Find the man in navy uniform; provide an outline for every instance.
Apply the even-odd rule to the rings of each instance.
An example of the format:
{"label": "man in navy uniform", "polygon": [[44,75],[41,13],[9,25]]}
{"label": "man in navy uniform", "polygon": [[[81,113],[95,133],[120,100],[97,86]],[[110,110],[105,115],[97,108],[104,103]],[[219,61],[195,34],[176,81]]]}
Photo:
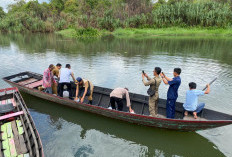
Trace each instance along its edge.
{"label": "man in navy uniform", "polygon": [[179,75],[180,75],[181,71],[181,69],[179,68],[175,68],[173,73],[174,77],[173,79],[169,78],[163,73],[160,74],[164,83],[169,85],[169,88],[167,94],[166,111],[167,118],[173,118],[171,119],[175,118],[175,104],[178,97],[178,89],[181,83],[181,79]]}

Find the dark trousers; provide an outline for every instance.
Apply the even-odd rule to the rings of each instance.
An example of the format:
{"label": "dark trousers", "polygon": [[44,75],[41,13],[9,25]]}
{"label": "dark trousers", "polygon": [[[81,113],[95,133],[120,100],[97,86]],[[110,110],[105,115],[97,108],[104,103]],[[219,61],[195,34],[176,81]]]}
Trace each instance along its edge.
{"label": "dark trousers", "polygon": [[171,118],[174,119],[175,117],[175,107],[176,99],[167,99],[166,106],[166,112],[167,118]]}
{"label": "dark trousers", "polygon": [[118,106],[118,110],[121,111],[123,110],[123,102],[121,98],[114,97],[110,97],[110,101],[112,109],[115,109],[116,110],[115,102],[116,102]]}
{"label": "dark trousers", "polygon": [[59,82],[58,87],[59,91],[58,89],[59,95],[61,97],[63,97],[64,85],[68,86],[67,87],[67,89],[69,93],[69,98],[72,98],[72,92],[71,87],[71,83],[60,83]]}

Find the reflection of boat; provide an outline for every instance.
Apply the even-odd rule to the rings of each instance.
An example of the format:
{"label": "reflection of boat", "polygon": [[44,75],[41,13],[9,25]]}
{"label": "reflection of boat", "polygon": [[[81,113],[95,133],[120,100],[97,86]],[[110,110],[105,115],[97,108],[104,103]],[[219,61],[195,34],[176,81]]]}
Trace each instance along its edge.
{"label": "reflection of boat", "polygon": [[[187,132],[171,131],[163,129],[158,129],[150,127],[146,127],[139,125],[130,125],[126,122],[120,121],[114,119],[108,118],[87,112],[76,110],[51,102],[23,93],[22,93],[25,101],[28,105],[28,108],[31,108],[32,116],[36,115],[40,122],[41,120],[40,116],[44,118],[51,126],[51,130],[46,129],[45,132],[52,136],[53,130],[55,126],[55,132],[59,132],[59,134],[56,134],[57,138],[53,137],[57,140],[55,141],[46,140],[44,144],[49,145],[46,142],[58,143],[63,139],[61,136],[66,137],[70,132],[69,128],[72,126],[76,126],[76,128],[82,128],[80,129],[76,129],[76,133],[73,137],[74,139],[79,137],[80,135],[81,141],[76,141],[69,145],[65,145],[62,150],[65,150],[71,147],[71,145],[79,145],[79,143],[83,143],[85,146],[87,140],[88,145],[94,145],[96,138],[95,140],[95,136],[92,136],[92,131],[100,133],[99,139],[107,138],[108,142],[106,144],[104,139],[100,145],[106,148],[106,152],[110,150],[109,147],[112,147],[108,144],[111,142],[116,143],[120,139],[126,143],[130,143],[133,145],[138,145],[142,147],[148,149],[144,152],[147,155],[139,155],[142,156],[157,156],[157,150],[163,152],[164,156],[185,156],[192,157],[196,156],[196,152],[200,152],[198,154],[199,157],[211,156],[224,157],[223,153],[218,150],[216,146],[207,139],[194,132]],[[39,122],[38,127],[44,128],[44,123]],[[122,145],[121,148],[126,149],[125,145]],[[47,125],[46,128],[50,128]],[[66,134],[63,134],[65,130]],[[58,149],[57,147],[52,149]],[[90,140],[93,138],[94,140]]]}
{"label": "reflection of boat", "polygon": [[82,104],[68,99],[55,96],[54,95],[45,93],[37,89],[42,83],[42,75],[30,72],[25,72],[2,78],[7,82],[13,86],[17,87],[24,92],[44,99],[58,103],[63,105],[90,112],[94,113],[108,117],[125,121],[146,126],[163,128],[180,130],[187,131],[192,131],[218,127],[226,125],[232,124],[232,116],[230,115],[207,109],[204,109],[204,112],[202,112],[199,119],[197,120],[190,118],[183,117],[183,112],[182,103],[176,103],[176,119],[172,119],[164,118],[166,111],[165,105],[167,100],[161,99],[159,101],[159,107],[158,111],[160,116],[159,118],[149,116],[148,101],[148,97],[143,95],[131,93],[130,94],[131,101],[133,110],[135,111],[135,114],[128,113],[128,109],[125,105],[123,108],[124,112],[108,109],[109,103],[109,95],[112,89],[104,88],[95,86],[94,90],[93,101],[93,105],[86,104],[87,100]]}
{"label": "reflection of boat", "polygon": [[20,94],[17,88],[9,88],[5,89],[0,89],[0,112],[1,138],[2,144],[0,145],[1,149],[0,156],[24,156],[39,157],[43,156],[43,150],[41,141],[38,133],[35,127],[34,123]]}

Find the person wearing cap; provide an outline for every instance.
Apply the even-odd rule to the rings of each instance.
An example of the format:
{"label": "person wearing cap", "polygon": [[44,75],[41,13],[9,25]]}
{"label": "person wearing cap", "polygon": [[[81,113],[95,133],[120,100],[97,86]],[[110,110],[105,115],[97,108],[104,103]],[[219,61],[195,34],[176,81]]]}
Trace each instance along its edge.
{"label": "person wearing cap", "polygon": [[[53,75],[53,76],[57,77],[58,80],[59,74],[59,70],[61,69],[62,65],[59,63],[57,63],[57,64],[52,71]],[[57,89],[57,84],[54,84],[53,82],[52,87],[52,93],[56,95],[58,94]]]}
{"label": "person wearing cap", "polygon": [[69,98],[72,99],[72,93],[70,79],[70,75],[75,83],[75,78],[73,72],[72,72],[70,64],[66,64],[66,67],[61,69],[59,73],[59,85],[58,83],[59,95],[61,97],[63,97],[64,85],[66,85],[69,93]]}
{"label": "person wearing cap", "polygon": [[56,84],[56,82],[53,76],[52,70],[54,69],[54,65],[52,64],[50,64],[48,68],[44,71],[43,77],[43,81],[42,86],[45,88],[45,92],[51,94],[52,94],[52,85],[53,83]]}
{"label": "person wearing cap", "polygon": [[94,86],[93,85],[90,81],[86,79],[82,79],[81,77],[77,77],[75,82],[76,86],[76,94],[75,99],[77,102],[78,98],[82,104],[86,95],[87,97],[88,95],[89,104],[93,105],[92,104],[92,98]]}
{"label": "person wearing cap", "polygon": [[122,101],[124,96],[126,97],[127,107],[129,107],[129,112],[132,113],[134,112],[131,107],[130,99],[129,97],[128,88],[115,88],[110,94],[110,102],[112,109],[116,110],[115,102],[117,103],[118,107],[117,109],[120,111],[124,110],[123,109],[123,103]]}

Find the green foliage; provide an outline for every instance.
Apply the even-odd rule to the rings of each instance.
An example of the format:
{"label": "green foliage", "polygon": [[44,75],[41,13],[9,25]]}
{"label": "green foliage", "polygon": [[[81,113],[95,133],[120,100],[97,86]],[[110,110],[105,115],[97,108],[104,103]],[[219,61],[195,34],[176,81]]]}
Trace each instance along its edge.
{"label": "green foliage", "polygon": [[76,37],[81,37],[85,38],[92,37],[99,37],[100,36],[100,32],[96,29],[92,28],[77,28],[76,31]]}
{"label": "green foliage", "polygon": [[144,14],[140,14],[142,15],[136,15],[125,20],[127,21],[125,21],[126,27],[136,28],[139,28],[145,26],[147,21],[147,16]]}
{"label": "green foliage", "polygon": [[67,0],[64,5],[64,12],[69,13],[76,14],[77,16],[78,8],[78,1],[76,0]]}
{"label": "green foliage", "polygon": [[113,11],[111,10],[109,10],[105,12],[104,17],[98,19],[99,28],[101,29],[105,29],[110,31],[114,31],[114,29],[120,27],[120,21],[119,19],[115,19],[113,16]]}
{"label": "green foliage", "polygon": [[51,0],[50,5],[54,12],[59,12],[57,13],[61,12],[64,8],[64,6],[65,0]]}
{"label": "green foliage", "polygon": [[24,11],[24,7],[26,3],[24,0],[21,0],[17,2],[17,3],[9,5],[8,8],[8,14],[14,13],[17,12]]}
{"label": "green foliage", "polygon": [[[169,1],[159,0],[155,3],[152,3],[152,0],[113,0],[115,1],[107,0],[51,0],[50,3],[38,3],[38,0],[24,1],[26,0],[18,0],[17,3],[13,4],[8,7],[8,13],[3,12],[2,8],[0,8],[0,31],[21,32],[27,31],[34,32],[52,32],[69,28],[81,28],[77,32],[82,36],[86,34],[93,35],[91,32],[98,32],[95,29],[113,31],[119,28],[154,28],[173,27],[173,26],[190,28],[188,27],[225,28],[230,28],[232,25],[232,0],[168,0]],[[95,28],[92,30],[89,28]]]}
{"label": "green foliage", "polygon": [[229,25],[231,25],[232,19],[230,7],[228,4],[219,3],[215,2],[201,2],[197,3],[181,2],[176,2],[178,3],[170,4],[165,4],[156,9],[153,10],[153,15],[154,25],[157,27],[181,26],[193,26],[212,27],[226,27]]}
{"label": "green foliage", "polygon": [[5,16],[5,12],[4,12],[2,7],[0,7],[0,19],[4,17]]}
{"label": "green foliage", "polygon": [[60,20],[55,23],[55,26],[56,30],[59,30],[67,28],[66,23],[67,22],[63,19]]}

